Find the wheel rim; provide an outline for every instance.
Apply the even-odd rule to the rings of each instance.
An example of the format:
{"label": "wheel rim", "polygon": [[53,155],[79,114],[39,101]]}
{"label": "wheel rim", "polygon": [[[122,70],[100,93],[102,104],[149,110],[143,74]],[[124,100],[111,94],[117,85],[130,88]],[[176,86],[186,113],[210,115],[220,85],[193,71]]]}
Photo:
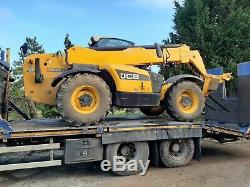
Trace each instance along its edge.
{"label": "wheel rim", "polygon": [[91,86],[81,86],[74,90],[74,91],[71,97],[71,103],[74,109],[78,112],[82,114],[89,114],[95,112],[98,107],[100,104],[100,99],[98,91],[93,87]]}
{"label": "wheel rim", "polygon": [[186,90],[180,94],[177,98],[177,105],[180,111],[187,114],[192,114],[194,113],[198,110],[199,106],[199,99],[197,95],[191,90]]}
{"label": "wheel rim", "polygon": [[125,157],[126,161],[129,161],[134,159],[136,155],[136,145],[133,143],[124,143],[120,145],[118,149],[117,154],[118,156],[122,156]]}
{"label": "wheel rim", "polygon": [[181,160],[186,157],[187,150],[187,146],[186,148],[184,140],[173,140],[170,145],[169,148],[169,154],[173,159],[177,160]]}

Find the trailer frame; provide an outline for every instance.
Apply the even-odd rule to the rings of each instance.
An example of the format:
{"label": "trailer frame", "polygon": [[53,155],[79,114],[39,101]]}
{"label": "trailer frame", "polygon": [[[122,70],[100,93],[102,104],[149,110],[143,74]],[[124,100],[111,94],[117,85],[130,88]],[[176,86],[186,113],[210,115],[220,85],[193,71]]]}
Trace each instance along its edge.
{"label": "trailer frame", "polygon": [[[123,118],[109,118],[104,122],[97,126],[79,127],[73,127],[60,119],[28,120],[15,121],[10,123],[3,120],[1,121],[0,140],[1,144],[0,151],[0,155],[11,155],[12,153],[16,153],[30,151],[34,152],[47,150],[49,154],[48,160],[44,161],[9,163],[0,163],[0,171],[4,171],[30,168],[56,166],[64,164],[71,164],[76,163],[100,161],[104,159],[104,152],[106,147],[112,144],[117,144],[127,142],[148,142],[150,149],[150,158],[153,164],[158,166],[160,162],[159,147],[159,143],[164,140],[192,139],[194,142],[195,149],[193,158],[199,160],[201,156],[200,140],[202,137],[202,125],[198,123],[181,122],[171,121],[164,118],[135,117],[133,118],[125,117]],[[54,151],[61,150],[63,154],[61,158],[55,160]]]}

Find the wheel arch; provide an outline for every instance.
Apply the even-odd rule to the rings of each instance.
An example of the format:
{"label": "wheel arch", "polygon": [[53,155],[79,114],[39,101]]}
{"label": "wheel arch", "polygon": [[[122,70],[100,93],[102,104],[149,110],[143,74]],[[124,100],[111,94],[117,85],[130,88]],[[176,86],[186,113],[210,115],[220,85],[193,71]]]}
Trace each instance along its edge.
{"label": "wheel arch", "polygon": [[108,71],[104,70],[100,70],[96,68],[85,67],[83,68],[71,69],[66,71],[54,78],[54,79],[51,84],[52,87],[56,87],[63,79],[68,77],[72,75],[74,75],[80,73],[88,73],[97,75],[103,79],[110,88],[110,90],[112,94],[112,100],[114,100],[115,94],[114,94],[116,90],[116,85],[114,80],[112,76]]}
{"label": "wheel arch", "polygon": [[172,84],[171,88],[174,84],[184,81],[188,81],[195,82],[198,86],[202,87],[204,82],[204,80],[203,80],[199,77],[194,75],[186,74],[182,74],[184,75],[179,75],[171,77],[164,82],[167,84]]}
{"label": "wheel arch", "polygon": [[97,69],[85,67],[85,68],[74,69],[74,68],[63,72],[63,73],[54,78],[54,79],[51,84],[52,87],[56,87],[58,83],[62,81],[65,78],[71,76],[69,75],[74,75],[80,73],[89,73],[87,72],[97,74],[101,72]]}
{"label": "wheel arch", "polygon": [[173,86],[181,82],[185,81],[189,81],[193,82],[198,85],[201,89],[203,88],[204,80],[203,80],[199,77],[194,75],[186,74],[182,74],[184,75],[179,75],[171,77],[164,82],[163,86],[163,88],[165,84],[166,88],[163,89],[161,93],[161,101],[165,101],[163,100],[167,97],[167,93],[173,88]]}

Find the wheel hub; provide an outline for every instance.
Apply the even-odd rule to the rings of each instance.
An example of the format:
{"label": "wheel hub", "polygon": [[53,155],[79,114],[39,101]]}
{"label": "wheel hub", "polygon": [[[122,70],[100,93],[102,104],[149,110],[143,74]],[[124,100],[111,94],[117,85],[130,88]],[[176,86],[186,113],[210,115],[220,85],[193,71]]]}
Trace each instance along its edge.
{"label": "wheel hub", "polygon": [[96,111],[100,104],[100,97],[98,92],[97,89],[91,86],[78,86],[80,87],[76,88],[72,94],[71,98],[71,102],[74,109],[78,112],[82,114],[90,114]]}
{"label": "wheel hub", "polygon": [[121,152],[123,156],[127,156],[131,154],[130,151],[130,149],[126,146],[124,146],[121,150]]}
{"label": "wheel hub", "polygon": [[83,94],[85,95],[82,95],[79,99],[81,106],[84,106],[82,107],[86,106],[90,106],[92,104],[93,98],[92,96],[88,94]]}
{"label": "wheel hub", "polygon": [[184,154],[184,150],[185,148],[183,146],[183,142],[180,140],[175,140],[177,141],[173,141],[170,146],[170,150],[169,150],[171,155],[175,157],[178,157],[183,155]]}
{"label": "wheel hub", "polygon": [[180,145],[178,144],[174,144],[172,148],[174,152],[179,152],[180,150]]}
{"label": "wheel hub", "polygon": [[191,90],[184,90],[177,98],[177,106],[180,111],[181,112],[187,114],[191,114],[191,115],[195,113],[199,108],[199,99],[195,92],[194,92]]}
{"label": "wheel hub", "polygon": [[181,102],[184,107],[188,107],[192,106],[192,99],[188,96],[183,96],[181,100]]}
{"label": "wheel hub", "polygon": [[118,151],[118,155],[125,157],[127,161],[128,161],[134,158],[134,157],[136,153],[136,149],[134,145],[132,144],[125,144],[121,146]]}

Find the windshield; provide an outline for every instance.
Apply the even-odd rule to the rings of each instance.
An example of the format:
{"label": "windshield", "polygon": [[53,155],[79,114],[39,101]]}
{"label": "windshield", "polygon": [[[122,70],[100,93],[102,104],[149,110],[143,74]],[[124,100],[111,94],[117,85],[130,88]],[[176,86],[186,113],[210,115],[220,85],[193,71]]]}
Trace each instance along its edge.
{"label": "windshield", "polygon": [[129,41],[124,40],[115,38],[101,38],[98,42],[93,45],[93,47],[129,47],[133,46],[133,43]]}

